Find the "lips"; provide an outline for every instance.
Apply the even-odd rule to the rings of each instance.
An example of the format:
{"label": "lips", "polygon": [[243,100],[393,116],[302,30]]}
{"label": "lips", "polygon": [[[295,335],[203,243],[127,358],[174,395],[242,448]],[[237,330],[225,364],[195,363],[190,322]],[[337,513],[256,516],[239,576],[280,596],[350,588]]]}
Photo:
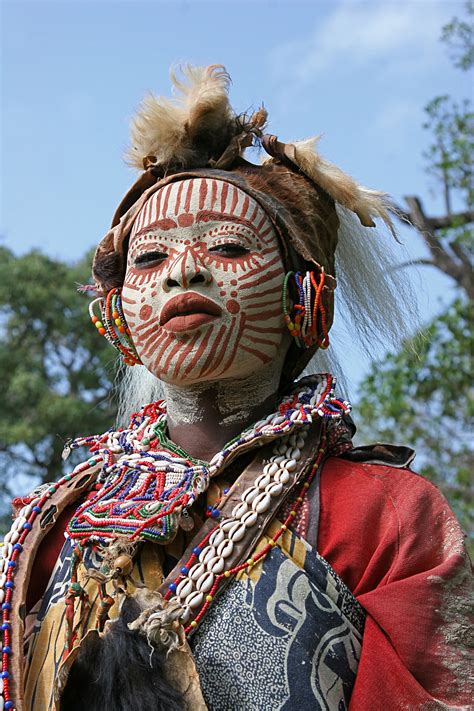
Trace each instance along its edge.
{"label": "lips", "polygon": [[164,305],[160,317],[160,325],[169,331],[176,332],[191,330],[205,324],[222,315],[222,310],[220,306],[210,299],[196,293],[189,293],[177,295]]}

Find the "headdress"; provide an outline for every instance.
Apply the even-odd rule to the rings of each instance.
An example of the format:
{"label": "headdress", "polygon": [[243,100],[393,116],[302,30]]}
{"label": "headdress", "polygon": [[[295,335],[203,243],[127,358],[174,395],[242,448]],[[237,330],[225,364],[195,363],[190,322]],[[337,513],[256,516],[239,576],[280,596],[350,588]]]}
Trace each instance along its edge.
{"label": "headdress", "polygon": [[[129,235],[139,211],[152,194],[171,182],[194,177],[213,177],[234,184],[249,194],[266,210],[278,233],[284,263],[288,271],[304,271],[323,267],[327,276],[322,296],[329,329],[333,316],[333,291],[335,287],[335,257],[339,224],[336,203],[352,211],[366,228],[375,226],[374,218],[380,217],[393,233],[385,194],[362,187],[338,168],[321,157],[316,148],[316,139],[285,144],[265,131],[267,112],[262,108],[251,116],[235,114],[227,98],[230,78],[223,66],[213,65],[208,67],[184,67],[182,80],[170,74],[176,95],[173,99],[146,97],[132,122],[131,133],[132,145],[127,154],[128,162],[143,172],[122,200],[115,213],[111,229],[98,245],[93,264],[93,272],[98,290],[103,294],[123,284]],[[301,372],[318,346],[301,351],[293,344],[288,353],[284,371],[290,382]],[[255,143],[263,148],[267,156],[259,166],[244,159],[244,150]]]}

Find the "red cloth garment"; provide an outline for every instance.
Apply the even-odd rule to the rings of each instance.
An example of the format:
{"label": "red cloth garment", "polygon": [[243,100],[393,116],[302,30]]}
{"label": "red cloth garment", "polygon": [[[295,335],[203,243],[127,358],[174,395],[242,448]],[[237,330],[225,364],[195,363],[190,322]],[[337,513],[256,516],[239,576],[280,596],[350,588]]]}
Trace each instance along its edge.
{"label": "red cloth garment", "polygon": [[361,658],[350,706],[351,711],[389,711],[444,708],[471,707],[473,688],[469,686],[468,595],[471,584],[470,564],[464,545],[464,536],[444,497],[434,485],[408,470],[375,464],[360,464],[333,458],[326,463],[321,476],[318,551],[333,567],[353,592],[367,613]]}

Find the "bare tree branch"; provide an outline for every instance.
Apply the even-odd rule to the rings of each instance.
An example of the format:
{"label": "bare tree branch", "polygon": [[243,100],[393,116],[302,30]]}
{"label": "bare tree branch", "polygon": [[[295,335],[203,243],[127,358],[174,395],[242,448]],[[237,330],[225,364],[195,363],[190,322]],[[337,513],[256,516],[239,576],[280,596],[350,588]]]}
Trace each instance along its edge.
{"label": "bare tree branch", "polygon": [[395,204],[393,206],[393,212],[398,218],[414,228],[419,232],[431,253],[432,260],[418,260],[398,266],[402,267],[415,264],[428,265],[435,267],[453,279],[466,293],[470,300],[474,300],[474,293],[473,270],[469,260],[461,246],[456,243],[450,243],[449,246],[458,261],[449,253],[435,233],[436,229],[443,229],[456,222],[465,218],[466,223],[471,221],[474,215],[471,211],[443,217],[430,218],[425,215],[420,198],[414,196],[405,197],[408,208],[407,211]]}

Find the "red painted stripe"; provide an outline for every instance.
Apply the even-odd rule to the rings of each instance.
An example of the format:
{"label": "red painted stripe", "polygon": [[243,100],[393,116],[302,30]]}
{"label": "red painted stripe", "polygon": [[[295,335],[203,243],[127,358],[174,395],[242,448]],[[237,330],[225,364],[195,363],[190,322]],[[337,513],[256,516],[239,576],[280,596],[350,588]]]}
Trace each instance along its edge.
{"label": "red painted stripe", "polygon": [[249,347],[247,347],[242,344],[241,346],[243,350],[244,350],[254,355],[260,359],[264,364],[269,363],[272,359],[271,357],[265,354],[264,354],[257,350]]}
{"label": "red painted stripe", "polygon": [[208,183],[207,179],[202,179],[200,184],[199,191],[199,209],[202,210],[205,204],[208,188]]}
{"label": "red painted stripe", "polygon": [[[221,370],[221,372],[225,372],[229,367],[235,358],[235,354],[240,343],[242,333],[244,329],[246,321],[246,318],[244,314],[240,314],[240,318],[239,329],[236,337],[232,351],[229,358]],[[234,324],[232,324],[232,330],[234,330]],[[235,318],[234,321],[235,324]]]}
{"label": "red painted stripe", "polygon": [[212,210],[214,207],[215,203],[217,199],[218,189],[218,184],[216,180],[212,180],[211,189],[211,204],[210,209]]}
{"label": "red painted stripe", "polygon": [[200,332],[196,332],[193,337],[185,349],[183,353],[178,356],[173,374],[173,376],[175,379],[185,359],[189,354],[192,350],[196,342],[201,336]]}
{"label": "red painted stripe", "polygon": [[244,199],[242,209],[240,213],[240,218],[245,218],[250,204],[250,200],[248,196],[247,195]]}
{"label": "red painted stripe", "polygon": [[264,326],[260,327],[253,324],[247,326],[246,333],[251,333],[251,332],[267,334],[265,333],[282,333],[282,327],[272,327]]}
{"label": "red painted stripe", "polygon": [[178,185],[179,185],[178,189],[177,194],[174,211],[174,215],[178,215],[179,213],[181,200],[182,190],[183,192],[184,182],[180,181]]}
{"label": "red painted stripe", "polygon": [[221,203],[221,213],[225,213],[226,205],[226,201],[229,189],[229,184],[225,181],[223,184],[222,182]]}
{"label": "red painted stripe", "polygon": [[242,335],[242,340],[250,340],[251,343],[260,343],[264,345],[268,345],[273,346],[275,345],[275,341],[270,340],[253,336],[251,338],[246,334]]}
{"label": "red painted stripe", "polygon": [[190,180],[188,186],[185,201],[184,210],[185,212],[189,212],[192,195],[195,181],[194,180]]}
{"label": "red painted stripe", "polygon": [[251,321],[262,320],[280,315],[283,316],[283,312],[281,308],[278,308],[271,311],[264,312],[256,315],[247,316],[247,320]]}
{"label": "red painted stripe", "polygon": [[231,204],[230,213],[233,214],[237,205],[238,201],[239,193],[236,187],[232,186],[233,193],[232,196],[232,200]]}
{"label": "red painted stripe", "polygon": [[[259,298],[276,293],[282,291],[282,286],[281,284],[272,288],[259,293],[257,298]],[[248,294],[241,297],[240,297],[242,301],[243,301],[255,298],[255,294]]]}
{"label": "red painted stripe", "polygon": [[185,375],[189,374],[194,368],[196,364],[199,360],[206,348],[210,338],[214,331],[216,327],[211,323],[210,327],[201,342],[193,358],[184,371]]}
{"label": "red painted stripe", "polygon": [[[245,289],[252,288],[262,283],[269,281],[274,277],[282,275],[283,271],[279,265],[277,268],[270,272],[266,273],[258,279],[249,283],[245,284],[239,284],[239,289]],[[252,274],[249,272],[244,275],[243,276],[240,281],[247,278],[249,275],[253,276],[256,274],[261,273],[261,270],[253,270]]]}
{"label": "red painted stripe", "polygon": [[222,325],[219,329],[214,340],[212,344],[209,348],[209,353],[199,373],[200,378],[207,370],[215,354],[216,347],[220,340],[226,329],[226,325]]}
{"label": "red painted stripe", "polygon": [[173,184],[171,184],[165,188],[165,193],[163,207],[162,212],[163,216],[166,216],[168,211],[168,206],[171,190],[173,186]]}

